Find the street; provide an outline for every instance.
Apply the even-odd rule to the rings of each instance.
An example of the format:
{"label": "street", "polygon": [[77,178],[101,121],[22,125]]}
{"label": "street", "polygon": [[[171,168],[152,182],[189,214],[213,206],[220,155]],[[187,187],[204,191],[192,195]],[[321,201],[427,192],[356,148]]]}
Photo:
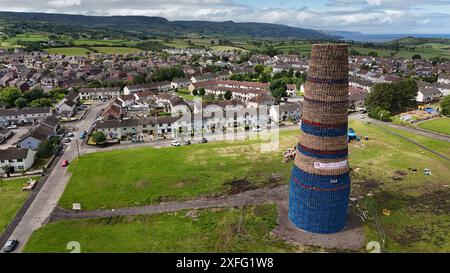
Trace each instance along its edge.
{"label": "street", "polygon": [[48,178],[44,185],[22,218],[9,239],[17,239],[19,242],[18,248],[13,252],[21,252],[21,251],[33,232],[44,224],[56,206],[63,193],[70,176],[66,168],[60,166],[63,160],[68,160],[70,163],[77,155],[77,144],[75,140],[78,138],[79,132],[85,130],[87,131],[96,118],[101,109],[106,104],[97,104],[92,106],[85,119],[71,124],[78,129],[74,131],[75,136],[73,141],[69,143],[68,147],[60,158],[52,172],[48,174]]}

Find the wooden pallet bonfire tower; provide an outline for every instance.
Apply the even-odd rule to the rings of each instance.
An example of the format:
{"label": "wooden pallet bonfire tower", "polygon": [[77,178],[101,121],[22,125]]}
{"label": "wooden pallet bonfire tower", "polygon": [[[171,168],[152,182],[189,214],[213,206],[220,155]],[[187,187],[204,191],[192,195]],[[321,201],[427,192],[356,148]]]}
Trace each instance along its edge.
{"label": "wooden pallet bonfire tower", "polygon": [[345,227],[347,216],[348,203],[350,191],[350,182],[348,158],[348,143],[347,139],[348,121],[348,48],[346,44],[317,44],[312,46],[310,64],[305,91],[301,129],[303,133],[299,137],[298,149],[290,181],[289,206],[289,218],[291,222],[301,229],[312,233],[327,234],[336,233]]}

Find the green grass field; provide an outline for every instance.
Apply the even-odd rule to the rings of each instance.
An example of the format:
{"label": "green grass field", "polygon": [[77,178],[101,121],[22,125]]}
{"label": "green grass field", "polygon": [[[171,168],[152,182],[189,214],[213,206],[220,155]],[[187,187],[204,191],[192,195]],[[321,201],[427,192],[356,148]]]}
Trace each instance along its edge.
{"label": "green grass field", "polygon": [[375,52],[377,53],[379,57],[391,57],[392,54],[396,52],[394,51],[393,51],[382,49],[378,49],[368,48],[356,46],[351,46],[351,48],[357,51],[361,54],[366,55],[370,53],[371,52]]}
{"label": "green grass field", "polygon": [[43,50],[47,52],[50,54],[61,54],[69,56],[82,56],[86,55],[91,51],[89,50],[84,48],[74,47],[66,47],[62,48],[48,48]]}
{"label": "green grass field", "polygon": [[92,49],[94,49],[98,51],[99,53],[110,54],[125,55],[123,54],[138,52],[141,50],[137,48],[125,47],[92,47]]}
{"label": "green grass field", "polygon": [[145,216],[116,217],[111,220],[105,219],[66,221],[49,224],[33,233],[32,238],[25,247],[25,252],[70,252],[66,248],[68,241],[76,241],[80,243],[82,253],[87,252],[192,252],[291,252],[304,251],[304,248],[296,247],[273,237],[269,234],[276,224],[276,209],[274,205],[259,205],[245,208],[242,215],[242,222],[240,226],[241,209],[206,209],[198,210],[195,216],[189,216],[186,211]]}
{"label": "green grass field", "polygon": [[233,46],[211,46],[210,48],[215,51],[235,51],[233,50],[240,51],[248,51],[246,50],[245,49]]}
{"label": "green grass field", "polygon": [[18,178],[20,179],[7,180],[3,180],[3,182],[0,182],[0,235],[11,221],[14,217],[28,196],[29,192],[22,191],[22,187],[26,186],[26,182],[28,181],[28,178]]}
{"label": "green grass field", "polygon": [[79,39],[73,41],[76,46],[84,45],[91,46],[103,46],[101,45],[108,46],[134,46],[138,43],[137,41],[127,40],[112,39],[110,40],[91,40]]}
{"label": "green grass field", "polygon": [[[282,151],[295,144],[298,130],[282,132],[280,151],[262,155],[258,154],[258,140],[229,143],[209,143],[205,145],[151,149],[147,148],[98,153],[84,156],[70,167],[73,175],[60,202],[61,207],[69,208],[73,202],[80,202],[85,210],[141,205],[176,199],[190,199],[198,196],[224,194],[229,188],[227,181],[246,179],[257,187],[267,185],[267,177],[274,173],[280,175],[281,179],[279,183],[287,183],[292,164],[280,164]],[[350,162],[352,169],[352,197],[361,196],[360,207],[372,213],[372,210],[377,212],[386,235],[386,252],[450,252],[450,243],[448,205],[449,196],[448,185],[448,176],[450,165],[447,161],[377,127],[358,121],[350,121],[350,126],[361,136],[368,136],[370,140],[354,141],[350,143]],[[450,156],[450,143],[416,135],[399,130],[393,130],[445,155]],[[51,234],[66,231],[66,222],[52,224],[43,229],[43,241]],[[381,240],[373,221],[365,223],[366,241]],[[79,221],[78,231],[100,220]],[[131,249],[125,246],[124,251],[141,251],[140,247],[133,245]],[[422,171],[426,168],[431,168],[432,176],[426,176]],[[97,233],[88,231],[85,236],[93,239]],[[389,217],[381,213],[384,208],[391,210]],[[186,248],[196,251],[196,241]],[[128,226],[133,230],[135,224],[133,219]],[[369,197],[365,195],[372,191],[375,196]],[[261,249],[254,245],[251,249]],[[88,251],[104,251],[95,249]]]}
{"label": "green grass field", "polygon": [[255,140],[250,141],[222,142],[179,147],[159,148],[139,148],[96,153],[86,155],[72,163],[70,169],[72,176],[66,189],[60,201],[60,205],[66,208],[70,208],[73,202],[80,202],[84,209],[111,208],[129,206],[136,206],[155,203],[165,200],[190,199],[198,196],[222,194],[231,188],[226,183],[235,180],[246,179],[254,186],[262,186],[267,184],[272,174],[278,174],[283,182],[288,178],[290,166],[282,164],[281,150],[285,150],[295,143],[296,131],[282,132],[283,141],[280,146],[280,152],[260,153],[260,143]]}
{"label": "green grass field", "polygon": [[14,44],[18,42],[18,41],[29,42],[43,42],[48,41],[48,35],[46,34],[34,34],[28,33],[26,34],[19,34],[6,40],[9,44]]}
{"label": "green grass field", "polygon": [[420,127],[420,128],[441,133],[450,135],[450,118],[447,118],[443,117],[445,118],[440,118],[429,121],[423,122],[417,125]]}

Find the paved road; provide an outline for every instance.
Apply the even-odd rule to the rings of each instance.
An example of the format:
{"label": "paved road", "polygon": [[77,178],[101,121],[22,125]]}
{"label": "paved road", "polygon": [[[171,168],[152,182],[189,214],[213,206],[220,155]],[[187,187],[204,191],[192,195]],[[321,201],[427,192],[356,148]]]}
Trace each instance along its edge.
{"label": "paved road", "polygon": [[[56,166],[50,174],[45,184],[39,192],[31,205],[19,223],[10,237],[10,239],[18,239],[20,243],[15,252],[20,252],[25,244],[28,240],[33,232],[47,222],[50,215],[56,206],[68,182],[70,175],[67,171],[67,168],[60,167],[63,160],[69,160],[70,163],[77,155],[77,146],[75,141],[68,144],[68,146],[63,155],[58,161]],[[96,105],[90,108],[89,112],[83,120],[72,124],[80,130],[74,132],[77,138],[79,131],[88,130],[92,123],[96,118],[103,105]]]}
{"label": "paved road", "polygon": [[[127,144],[114,145],[107,147],[102,147],[92,146],[85,144],[81,145],[80,152],[82,154],[87,154],[96,152],[116,150],[132,148],[145,147],[166,147],[170,146],[171,139],[166,140],[159,140],[151,142],[147,142]],[[263,131],[257,133],[257,132],[248,131],[246,132],[230,132],[226,134],[217,134],[205,135],[209,143],[210,142],[228,141],[235,140],[255,139],[259,136],[264,139],[270,139],[271,136],[273,140],[274,139],[269,130],[267,132]],[[193,138],[177,138],[182,146],[185,140],[190,139],[193,145],[195,145],[199,142],[202,137],[201,136],[197,136]],[[290,126],[278,127],[279,132],[284,131],[295,130],[297,127],[300,133],[299,125],[294,125]]]}
{"label": "paved road", "polygon": [[351,119],[365,121],[369,121],[372,123],[377,124],[381,124],[388,127],[405,131],[415,134],[444,141],[450,142],[450,136],[418,128],[415,128],[403,126],[391,123],[392,122],[380,122],[379,120],[375,120],[367,117],[365,119],[361,119],[356,115],[352,115],[348,117]]}

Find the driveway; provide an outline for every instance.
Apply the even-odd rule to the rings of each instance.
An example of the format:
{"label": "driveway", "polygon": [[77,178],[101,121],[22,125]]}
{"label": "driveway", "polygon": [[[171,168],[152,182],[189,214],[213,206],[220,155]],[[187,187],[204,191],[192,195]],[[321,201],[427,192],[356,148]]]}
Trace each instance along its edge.
{"label": "driveway", "polygon": [[16,143],[18,142],[21,137],[28,133],[29,129],[33,128],[30,126],[26,126],[28,127],[19,127],[16,129],[14,129],[12,130],[13,134],[10,138],[7,139],[4,143],[0,144],[0,149],[6,149],[12,147],[16,147]]}

